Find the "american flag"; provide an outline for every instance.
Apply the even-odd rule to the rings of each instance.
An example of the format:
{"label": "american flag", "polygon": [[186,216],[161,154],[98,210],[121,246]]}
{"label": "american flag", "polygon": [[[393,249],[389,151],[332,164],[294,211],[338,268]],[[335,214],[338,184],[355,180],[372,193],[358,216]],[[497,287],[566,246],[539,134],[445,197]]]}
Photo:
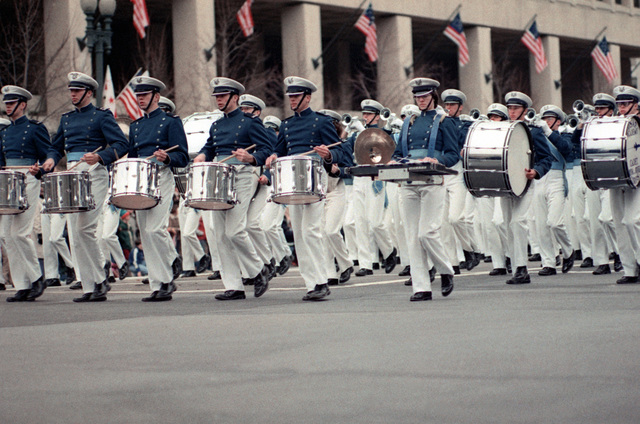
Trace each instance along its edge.
{"label": "american flag", "polygon": [[102,98],[102,108],[111,110],[114,116],[117,117],[116,106],[116,101],[114,89],[110,67],[107,65],[105,76]]}
{"label": "american flag", "polygon": [[244,36],[248,37],[252,35],[254,31],[254,23],[251,10],[251,6],[254,0],[246,0],[242,6],[236,14],[237,20]]}
{"label": "american flag", "polygon": [[122,103],[127,113],[132,120],[135,120],[142,117],[143,113],[138,106],[136,97],[132,87],[131,81],[137,76],[147,76],[149,75],[148,71],[142,72],[142,69],[139,69],[135,75],[129,82],[116,99]]}
{"label": "american flag", "polygon": [[618,76],[616,68],[609,48],[609,44],[604,36],[603,38],[595,47],[591,52],[591,56],[597,66],[601,71],[610,83]]}
{"label": "american flag", "polygon": [[148,13],[145,0],[131,0],[134,6],[133,11],[133,24],[141,39],[144,39],[146,36],[146,32],[145,30],[150,24]]}
{"label": "american flag", "polygon": [[467,42],[459,12],[458,12],[453,20],[452,20],[444,31],[444,35],[446,36],[458,46],[458,61],[460,66],[466,65],[470,60]]}
{"label": "american flag", "polygon": [[365,48],[365,52],[371,62],[376,62],[378,58],[377,37],[377,33],[374,15],[371,3],[365,11],[359,18],[354,26],[366,36]]}
{"label": "american flag", "polygon": [[521,39],[522,43],[527,47],[535,59],[536,72],[541,73],[548,65],[541,39],[537,29],[537,25],[534,19],[530,27],[526,30]]}

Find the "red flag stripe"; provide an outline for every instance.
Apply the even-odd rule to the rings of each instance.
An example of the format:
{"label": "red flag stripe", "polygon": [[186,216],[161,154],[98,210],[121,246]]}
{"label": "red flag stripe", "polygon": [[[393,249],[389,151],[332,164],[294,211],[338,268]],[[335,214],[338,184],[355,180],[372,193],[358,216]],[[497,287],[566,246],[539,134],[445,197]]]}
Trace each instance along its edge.
{"label": "red flag stripe", "polygon": [[254,23],[251,10],[251,7],[253,0],[246,0],[245,2],[236,14],[237,20],[244,36],[248,37],[253,34],[254,30]]}
{"label": "red flag stripe", "polygon": [[131,0],[134,6],[133,9],[133,24],[140,38],[146,38],[146,32],[145,28],[149,26],[150,22],[147,9],[145,0]]}

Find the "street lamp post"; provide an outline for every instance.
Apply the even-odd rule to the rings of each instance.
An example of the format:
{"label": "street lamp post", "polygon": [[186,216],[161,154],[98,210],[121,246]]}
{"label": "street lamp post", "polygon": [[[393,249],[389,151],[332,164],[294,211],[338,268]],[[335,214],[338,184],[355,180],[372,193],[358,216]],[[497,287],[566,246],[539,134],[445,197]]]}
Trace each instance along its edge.
{"label": "street lamp post", "polygon": [[112,46],[111,41],[112,34],[111,23],[116,7],[116,0],[80,0],[81,7],[86,16],[86,28],[85,37],[77,40],[82,51],[86,45],[89,50],[90,54],[95,57],[95,70],[96,80],[99,84],[96,96],[97,107],[102,107],[102,97],[104,81],[104,54],[110,55]]}

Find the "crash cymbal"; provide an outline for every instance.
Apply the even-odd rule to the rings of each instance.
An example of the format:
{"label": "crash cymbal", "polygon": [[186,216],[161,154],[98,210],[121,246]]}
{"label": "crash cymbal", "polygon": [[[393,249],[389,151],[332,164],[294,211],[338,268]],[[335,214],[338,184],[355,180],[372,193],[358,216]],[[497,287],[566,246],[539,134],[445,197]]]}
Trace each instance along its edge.
{"label": "crash cymbal", "polygon": [[369,128],[361,132],[356,139],[355,143],[354,152],[355,158],[358,165],[372,165],[385,164],[389,162],[395,150],[395,143],[391,137],[384,131],[378,128]]}

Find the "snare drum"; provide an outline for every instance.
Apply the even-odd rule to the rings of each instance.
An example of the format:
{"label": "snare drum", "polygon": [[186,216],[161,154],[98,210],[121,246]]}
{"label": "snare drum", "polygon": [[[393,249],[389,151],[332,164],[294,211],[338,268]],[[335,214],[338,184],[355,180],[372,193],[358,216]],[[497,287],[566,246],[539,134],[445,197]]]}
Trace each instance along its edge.
{"label": "snare drum", "polygon": [[184,198],[186,195],[187,188],[188,172],[188,167],[183,168],[172,168],[175,184],[176,188],[180,194]]}
{"label": "snare drum", "polygon": [[72,213],[88,211],[95,209],[95,204],[94,199],[91,193],[91,183],[89,171],[65,171],[47,174],[42,177],[42,184],[44,188],[44,197],[42,213]]}
{"label": "snare drum", "polygon": [[640,119],[636,116],[630,117],[604,117],[590,120],[585,123],[581,140],[581,165],[585,183],[591,190],[617,188],[636,188],[640,182],[640,134],[639,127]]}
{"label": "snare drum", "polygon": [[117,207],[124,209],[137,210],[143,210],[152,208],[158,204],[160,200],[160,193],[158,185],[158,167],[157,163],[142,159],[134,159],[122,159],[114,163],[111,173],[111,182],[109,190],[109,199],[110,203]]}
{"label": "snare drum", "polygon": [[235,186],[235,182],[237,174],[235,167],[224,163],[213,163],[201,162],[190,165],[187,183],[186,199],[185,204],[196,209],[215,210],[225,210],[233,208],[237,202]]}
{"label": "snare drum", "polygon": [[322,185],[322,168],[321,159],[317,157],[301,156],[290,156],[276,159],[272,165],[273,187],[273,192],[271,198],[273,202],[281,204],[310,204],[315,203],[325,198],[325,191]]}
{"label": "snare drum", "polygon": [[531,169],[533,165],[531,134],[527,126],[521,122],[509,122],[477,121],[470,128],[465,142],[463,158],[464,182],[471,194],[477,197],[523,197],[531,183],[525,176],[525,169]]}
{"label": "snare drum", "polygon": [[26,187],[26,175],[22,172],[10,170],[2,170],[0,173],[0,215],[14,215],[22,213],[29,207],[27,198]]}

